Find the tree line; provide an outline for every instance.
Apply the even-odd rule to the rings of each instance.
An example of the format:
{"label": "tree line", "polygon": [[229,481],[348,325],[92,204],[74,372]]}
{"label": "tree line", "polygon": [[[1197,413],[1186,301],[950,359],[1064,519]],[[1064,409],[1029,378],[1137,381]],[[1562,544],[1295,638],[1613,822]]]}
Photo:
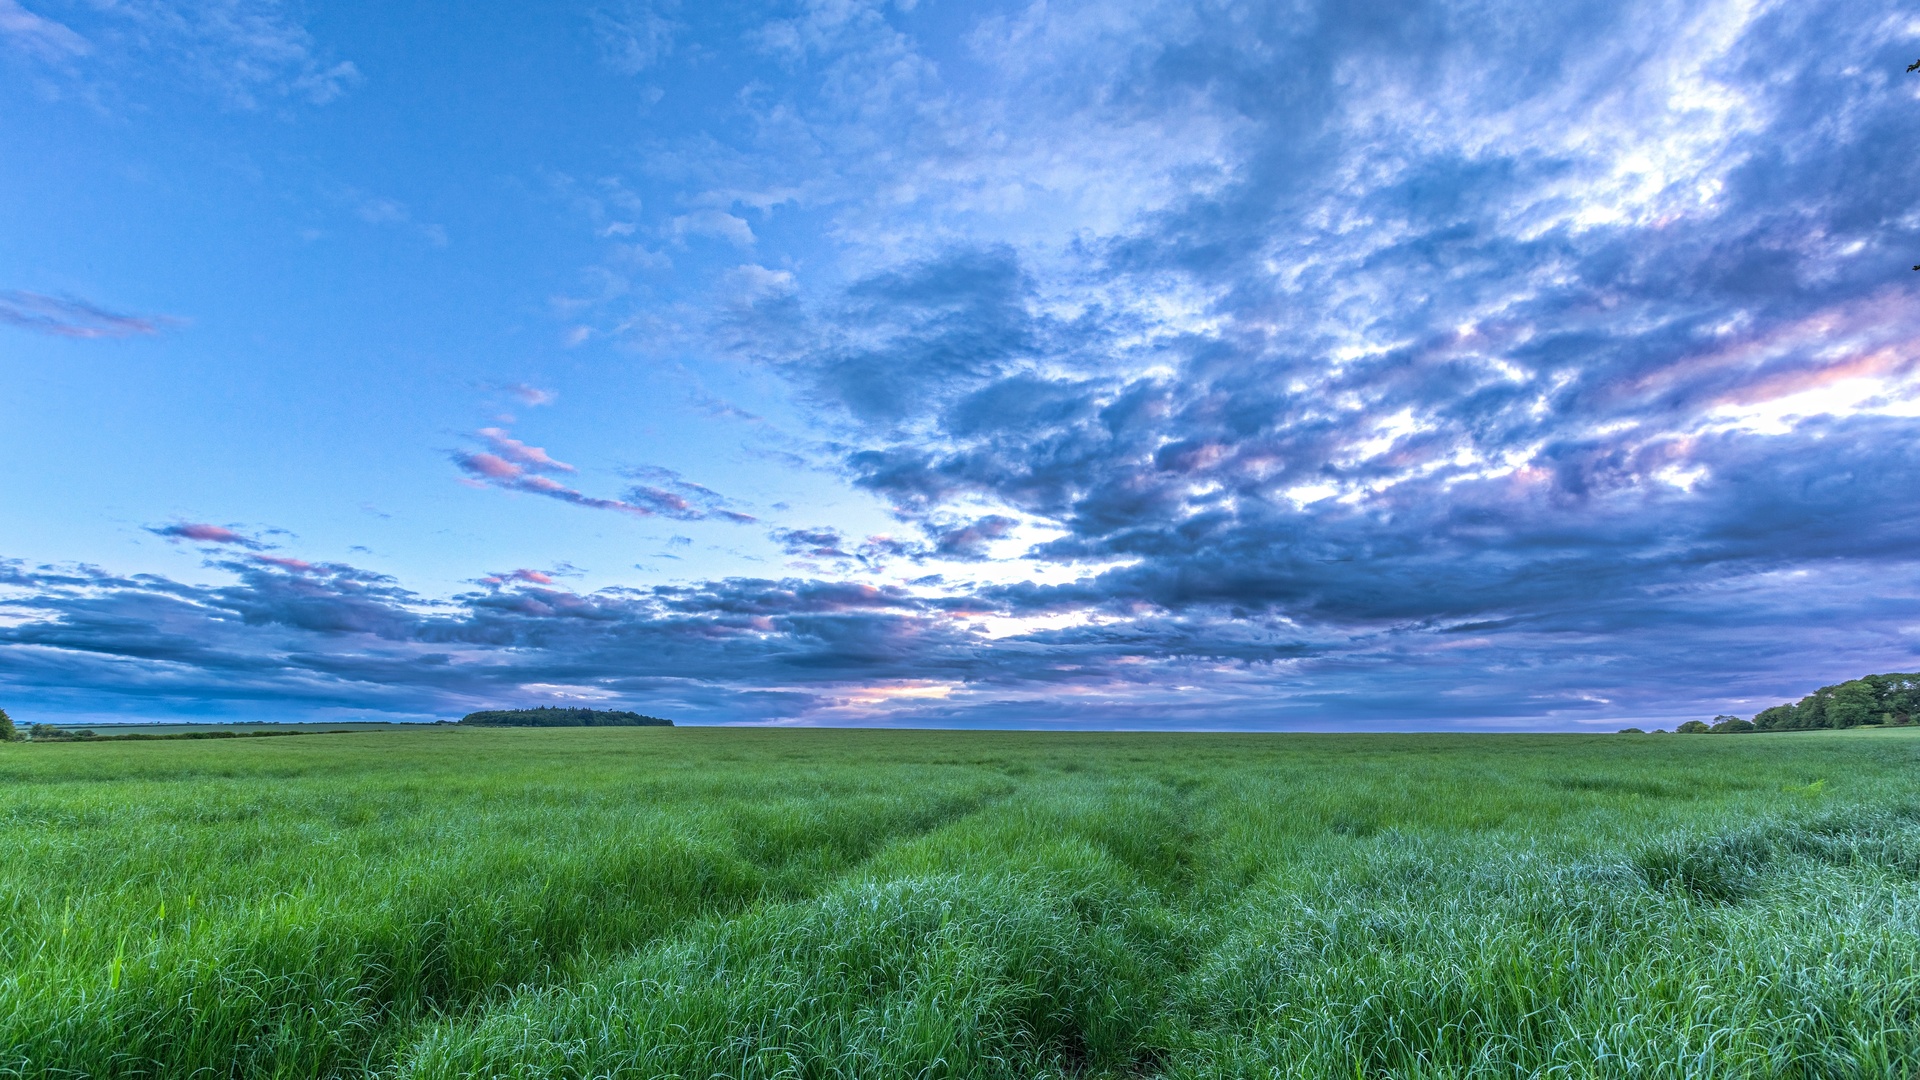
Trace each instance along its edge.
{"label": "tree line", "polygon": [[599,710],[584,708],[541,707],[515,710],[485,710],[468,714],[458,722],[465,726],[568,727],[581,726],[673,726],[671,720],[620,710]]}
{"label": "tree line", "polygon": [[1911,723],[1920,711],[1920,673],[1891,673],[1868,676],[1821,688],[1793,704],[1783,704],[1761,711],[1752,718],[1754,729],[1761,731],[1803,730],[1827,728],[1847,728],[1880,724],[1899,725]]}
{"label": "tree line", "polygon": [[[1676,733],[1742,733],[1842,729],[1880,725],[1896,726],[1911,724],[1920,716],[1920,673],[1891,673],[1866,676],[1823,687],[1797,701],[1763,709],[1750,719],[1723,714],[1710,721],[1691,720],[1676,726]],[[1640,729],[1630,728],[1625,730],[1636,734]]]}

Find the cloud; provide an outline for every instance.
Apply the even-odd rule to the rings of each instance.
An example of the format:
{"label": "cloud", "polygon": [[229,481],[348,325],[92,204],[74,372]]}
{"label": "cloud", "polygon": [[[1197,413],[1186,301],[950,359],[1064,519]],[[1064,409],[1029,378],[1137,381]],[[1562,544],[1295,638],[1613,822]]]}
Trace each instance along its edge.
{"label": "cloud", "polygon": [[253,560],[261,564],[271,566],[293,573],[311,573],[320,572],[324,569],[309,562],[296,558],[264,555],[254,555]]}
{"label": "cloud", "polygon": [[590,496],[530,471],[527,467],[486,452],[454,451],[451,456],[455,464],[478,484],[547,497],[586,508],[618,511],[639,516],[649,516],[657,512],[653,507],[624,501]]}
{"label": "cloud", "polygon": [[520,477],[525,472],[523,468],[493,454],[456,451],[452,457],[458,466],[476,478],[489,481],[506,481]]}
{"label": "cloud", "polygon": [[[339,708],[451,716],[487,704],[540,701],[541,687],[569,686],[687,720],[779,719],[861,723],[1267,726],[1333,726],[1374,723],[1567,724],[1629,716],[1681,717],[1707,709],[1753,711],[1832,674],[1808,653],[1878,669],[1898,658],[1899,645],[1880,632],[1920,597],[1915,564],[1883,567],[1877,592],[1864,576],[1836,567],[1812,577],[1757,577],[1660,596],[1589,593],[1588,603],[1546,618],[1328,634],[1276,619],[1150,615],[1057,621],[1017,615],[995,596],[926,598],[900,587],[799,579],[745,579],[576,593],[537,570],[487,576],[483,590],[436,602],[353,566],[246,558],[218,563],[231,583],[193,586],[150,575],[125,578],[94,569],[0,564],[8,620],[0,626],[0,681],[13,697],[66,708],[166,714],[178,701],[243,713],[254,701],[288,713]],[[1845,617],[1798,625],[1790,642],[1776,629],[1809,607]],[[940,694],[880,693],[897,686],[943,686]],[[1676,671],[1663,655],[1686,647],[1689,669]],[[1566,640],[1617,644],[1569,651]],[[1702,622],[1721,628],[1711,639],[1698,635]]]}
{"label": "cloud", "polygon": [[[74,27],[60,24],[28,11],[15,0],[0,0],[0,34],[47,62],[57,64],[90,81],[104,79],[130,82],[158,71],[199,84],[237,109],[257,109],[264,98],[297,98],[318,106],[339,98],[361,79],[354,63],[329,57],[281,0],[222,0],[216,3],[179,4],[158,0],[118,0],[81,7],[73,12]],[[88,62],[83,70],[72,63],[83,56]]]}
{"label": "cloud", "polygon": [[976,520],[943,527],[936,526],[930,529],[933,536],[935,552],[942,557],[966,561],[985,561],[989,556],[990,542],[1009,536],[1017,523],[1014,519],[999,515],[987,515]]}
{"label": "cloud", "polygon": [[553,459],[543,448],[533,447],[510,437],[509,433],[500,428],[482,428],[477,433],[493,451],[494,455],[485,455],[497,462],[504,460],[524,469],[536,472],[571,473],[576,471],[572,465]]}
{"label": "cloud", "polygon": [[523,568],[508,572],[492,574],[480,579],[480,584],[496,587],[513,584],[553,585],[554,576],[550,573]]}
{"label": "cloud", "polygon": [[[855,543],[836,529],[828,527],[801,529],[776,527],[767,534],[787,554],[810,560],[824,560],[833,571],[848,572],[857,569],[873,572],[883,571],[896,559],[919,563],[935,557],[963,561],[983,561],[987,533],[1002,534],[1002,519],[994,518],[971,526],[964,524],[927,528],[937,543],[902,540],[888,535],[871,535]],[[918,584],[939,584],[939,575],[919,579]],[[817,562],[798,563],[817,572],[822,568]]]}
{"label": "cloud", "polygon": [[0,291],[0,323],[49,335],[82,339],[118,338],[157,334],[161,329],[178,321],[164,316],[136,316],[112,312],[85,301],[72,298],[58,298],[25,291]]}
{"label": "cloud", "polygon": [[788,375],[810,390],[817,401],[843,411],[856,423],[871,425],[902,424],[927,415],[1042,351],[1052,326],[1036,311],[1031,286],[1013,250],[957,248],[858,280],[831,306],[800,326],[784,292],[762,295],[776,305],[751,308],[728,323],[735,349]]}
{"label": "cloud", "polygon": [[677,4],[636,2],[631,0],[625,3],[594,8],[589,17],[602,51],[603,61],[616,70],[629,76],[643,73],[672,51],[676,32],[682,27],[661,13],[675,9]]}
{"label": "cloud", "polygon": [[147,527],[147,531],[172,541],[187,540],[196,542],[229,545],[258,550],[268,546],[257,539],[246,536],[230,528],[204,523],[181,522],[165,526]]}
{"label": "cloud", "polygon": [[757,240],[747,220],[718,209],[703,209],[673,217],[668,224],[668,234],[678,241],[690,236],[699,236],[722,240],[742,249],[752,247]]}
{"label": "cloud", "polygon": [[501,388],[528,407],[537,407],[552,404],[557,401],[559,396],[557,391],[537,387],[524,383],[514,383]]}
{"label": "cloud", "polygon": [[741,524],[755,523],[758,519],[735,508],[731,500],[711,489],[684,479],[677,471],[657,466],[647,466],[626,471],[628,477],[639,482],[628,490],[627,496],[630,500],[652,508],[655,513],[682,520],[715,518]]}
{"label": "cloud", "polygon": [[364,223],[378,227],[400,230],[411,233],[434,247],[445,247],[449,242],[447,231],[443,225],[418,221],[407,205],[392,198],[373,194],[349,187],[342,187],[333,192],[333,197],[344,205]]}
{"label": "cloud", "polygon": [[505,429],[485,428],[475,434],[489,449],[484,451],[456,450],[449,455],[456,466],[469,477],[468,483],[543,496],[586,508],[610,510],[641,516],[651,516],[655,511],[650,507],[620,500],[590,496],[555,481],[545,474],[564,474],[576,472],[575,467],[551,457],[543,448],[531,446],[512,438]]}
{"label": "cloud", "polygon": [[57,62],[87,55],[93,48],[86,39],[63,24],[27,10],[16,0],[0,0],[0,37],[10,41],[18,48],[49,62]]}
{"label": "cloud", "polygon": [[[1867,670],[1911,670],[1920,648],[1911,613],[1920,592],[1920,301],[1912,85],[1901,73],[1920,42],[1898,5],[1402,3],[1386,18],[1342,2],[1218,9],[1174,1],[1124,7],[1066,0],[904,33],[876,4],[817,4],[751,30],[740,62],[761,74],[693,137],[664,136],[649,157],[670,194],[652,221],[605,183],[581,186],[605,243],[643,230],[687,244],[684,289],[663,303],[608,265],[591,302],[608,338],[654,332],[787,392],[764,412],[809,429],[785,451],[896,515],[900,535],[857,538],[834,526],[768,530],[804,576],[725,578],[584,592],[516,573],[485,575],[472,593],[432,599],[351,568],[233,559],[221,586],[13,565],[0,632],[0,680],[46,699],[273,698],[428,712],[584,690],[687,719],[1214,726],[1469,725],[1562,727],[1750,711]],[[563,485],[571,466],[491,428],[453,458],[470,482],[638,515],[752,521],[744,506],[666,469],[632,470],[615,500]],[[696,63],[708,12],[686,8],[663,45],[635,34],[650,79]],[[936,560],[947,572],[895,580],[885,567]],[[755,263],[691,240],[755,247]]]}
{"label": "cloud", "polygon": [[[1662,514],[1677,494],[1708,495],[1715,465],[1702,454],[1733,426],[1793,424],[1739,414],[1733,407],[1790,398],[1803,417],[1911,407],[1911,289],[1883,285],[1870,303],[1842,299],[1858,284],[1833,275],[1842,228],[1812,226],[1830,240],[1790,256],[1771,199],[1742,197],[1760,156],[1804,143],[1778,90],[1740,78],[1737,58],[1780,42],[1792,17],[1675,8],[1553,81],[1522,58],[1568,50],[1594,28],[1578,13],[1533,21],[1438,4],[1413,7],[1410,22],[1439,28],[1412,66],[1397,59],[1407,43],[1322,10],[1279,83],[1267,41],[1287,34],[1259,20],[1223,39],[1179,17],[1144,49],[1214,51],[1234,80],[1274,89],[1238,100],[1245,162],[1078,246],[1096,260],[1078,281],[1050,274],[1044,234],[1019,247],[953,247],[870,273],[835,302],[745,327],[742,345],[855,422],[849,474],[908,514],[930,515],[958,500],[985,500],[1056,521],[1071,534],[1044,553],[1064,559],[1164,559],[1173,575],[1199,544],[1353,544],[1386,559],[1448,501],[1500,481],[1518,499],[1534,473],[1553,478],[1555,514],[1600,497],[1623,517]],[[1188,75],[1163,67],[1139,105],[1193,113]],[[1805,260],[1802,276],[1759,278],[1727,261],[1737,250]],[[1035,25],[991,31],[1019,43],[1079,31],[1077,6]],[[1870,89],[1809,70],[1794,94],[1859,97]],[[1841,384],[1852,394],[1836,408],[1800,396]],[[1282,148],[1303,137],[1318,146],[1314,161],[1287,159]],[[1832,191],[1814,187],[1803,207],[1839,208]],[[1852,264],[1869,273],[1886,248],[1866,247]],[[1637,68],[1647,82],[1620,83],[1621,65]],[[1491,56],[1473,42],[1496,41],[1515,51]],[[1570,128],[1539,119],[1573,110]],[[1490,495],[1487,514],[1514,517]]]}
{"label": "cloud", "polygon": [[630,486],[621,499],[594,497],[550,479],[552,475],[577,473],[575,466],[553,458],[544,448],[527,445],[502,428],[481,428],[475,435],[488,449],[451,451],[450,458],[467,477],[467,483],[543,496],[586,508],[609,510],[640,516],[662,516],[679,520],[719,519],[744,524],[758,519],[734,508],[731,501],[713,490],[686,480],[673,470],[649,466],[626,471],[627,479],[641,481]]}
{"label": "cloud", "polygon": [[755,264],[743,264],[728,271],[724,285],[732,292],[734,303],[746,306],[791,295],[796,289],[795,277],[788,271],[777,271]]}
{"label": "cloud", "polygon": [[843,549],[847,542],[839,531],[831,528],[821,527],[810,529],[775,528],[768,535],[788,554],[830,559],[849,559],[854,556]]}
{"label": "cloud", "polygon": [[[800,186],[833,211],[840,288],[724,275],[713,343],[785,375],[832,437],[841,473],[930,536],[933,554],[992,562],[989,541],[1024,516],[1061,530],[1027,561],[1086,575],[1073,584],[992,587],[955,602],[1012,616],[1183,620],[1182,635],[1230,651],[1243,626],[1271,619],[1308,637],[1395,634],[1439,643],[1442,626],[1480,626],[1495,650],[1522,638],[1561,664],[1604,642],[1571,629],[1603,607],[1618,634],[1672,633],[1703,654],[1744,633],[1716,614],[1680,630],[1668,597],[1695,589],[1778,602],[1790,577],[1844,566],[1901,576],[1912,527],[1893,490],[1920,474],[1902,449],[1920,434],[1920,295],[1904,275],[1920,233],[1900,194],[1914,183],[1901,48],[1861,27],[1902,25],[1888,3],[1863,20],[1784,5],[1644,4],[1602,9],[1412,3],[1382,23],[1330,4],[1210,19],[1187,3],[1122,14],[1100,4],[1059,4],[977,21],[969,44],[1001,77],[964,88],[940,85],[904,58],[916,48],[869,9],[850,4],[765,26],[758,43],[808,76],[764,96],[754,148],[829,147],[817,161],[790,154],[752,183]],[[1035,165],[1060,146],[1115,166],[1126,192],[1062,165],[1050,192]],[[797,554],[814,550],[797,530],[774,536]],[[1616,703],[1638,692],[1596,675]],[[1461,650],[1433,643],[1436,665]]]}

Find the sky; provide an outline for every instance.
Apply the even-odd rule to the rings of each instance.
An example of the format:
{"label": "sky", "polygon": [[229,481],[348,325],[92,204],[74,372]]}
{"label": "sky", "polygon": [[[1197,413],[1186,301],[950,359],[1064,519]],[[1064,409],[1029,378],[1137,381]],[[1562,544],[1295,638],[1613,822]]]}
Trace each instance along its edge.
{"label": "sky", "polygon": [[1920,669],[1920,133],[1920,16],[1884,0],[1204,2],[375,3],[263,0],[0,0],[0,705],[20,721],[445,719],[482,707],[624,707],[685,722],[1075,728],[1608,730],[1755,711],[1859,674]]}

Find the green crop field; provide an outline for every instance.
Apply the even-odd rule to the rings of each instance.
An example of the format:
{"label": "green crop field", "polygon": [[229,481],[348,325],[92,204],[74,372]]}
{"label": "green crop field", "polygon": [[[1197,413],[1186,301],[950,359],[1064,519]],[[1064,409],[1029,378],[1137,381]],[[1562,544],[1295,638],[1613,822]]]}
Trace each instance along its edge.
{"label": "green crop field", "polygon": [[440,729],[272,739],[0,745],[0,1076],[45,1077],[1397,1077],[1902,1077],[1920,1074],[1920,742],[1913,732],[1728,736],[1124,735],[679,729]]}

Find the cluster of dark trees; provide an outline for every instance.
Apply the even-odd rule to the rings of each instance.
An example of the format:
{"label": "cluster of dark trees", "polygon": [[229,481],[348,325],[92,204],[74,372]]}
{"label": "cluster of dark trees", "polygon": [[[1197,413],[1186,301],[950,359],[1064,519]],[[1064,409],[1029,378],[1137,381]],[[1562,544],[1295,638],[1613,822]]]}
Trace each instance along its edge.
{"label": "cluster of dark trees", "polygon": [[575,708],[540,707],[529,709],[480,711],[468,714],[459,722],[463,725],[482,726],[559,727],[586,726],[673,726],[671,720],[644,715],[629,711]]}
{"label": "cluster of dark trees", "polygon": [[[1837,729],[1879,725],[1907,725],[1920,719],[1920,673],[1892,673],[1872,675],[1820,688],[1795,703],[1778,705],[1761,711],[1749,720],[1730,715],[1717,716],[1710,722],[1695,720],[1677,725],[1675,733],[1737,733]],[[1626,732],[1639,732],[1631,727]]]}
{"label": "cluster of dark trees", "polygon": [[1920,713],[1920,673],[1889,673],[1864,677],[1822,688],[1792,704],[1784,704],[1761,711],[1752,718],[1753,730],[1770,731],[1846,728],[1881,724],[1900,725],[1912,723]]}

